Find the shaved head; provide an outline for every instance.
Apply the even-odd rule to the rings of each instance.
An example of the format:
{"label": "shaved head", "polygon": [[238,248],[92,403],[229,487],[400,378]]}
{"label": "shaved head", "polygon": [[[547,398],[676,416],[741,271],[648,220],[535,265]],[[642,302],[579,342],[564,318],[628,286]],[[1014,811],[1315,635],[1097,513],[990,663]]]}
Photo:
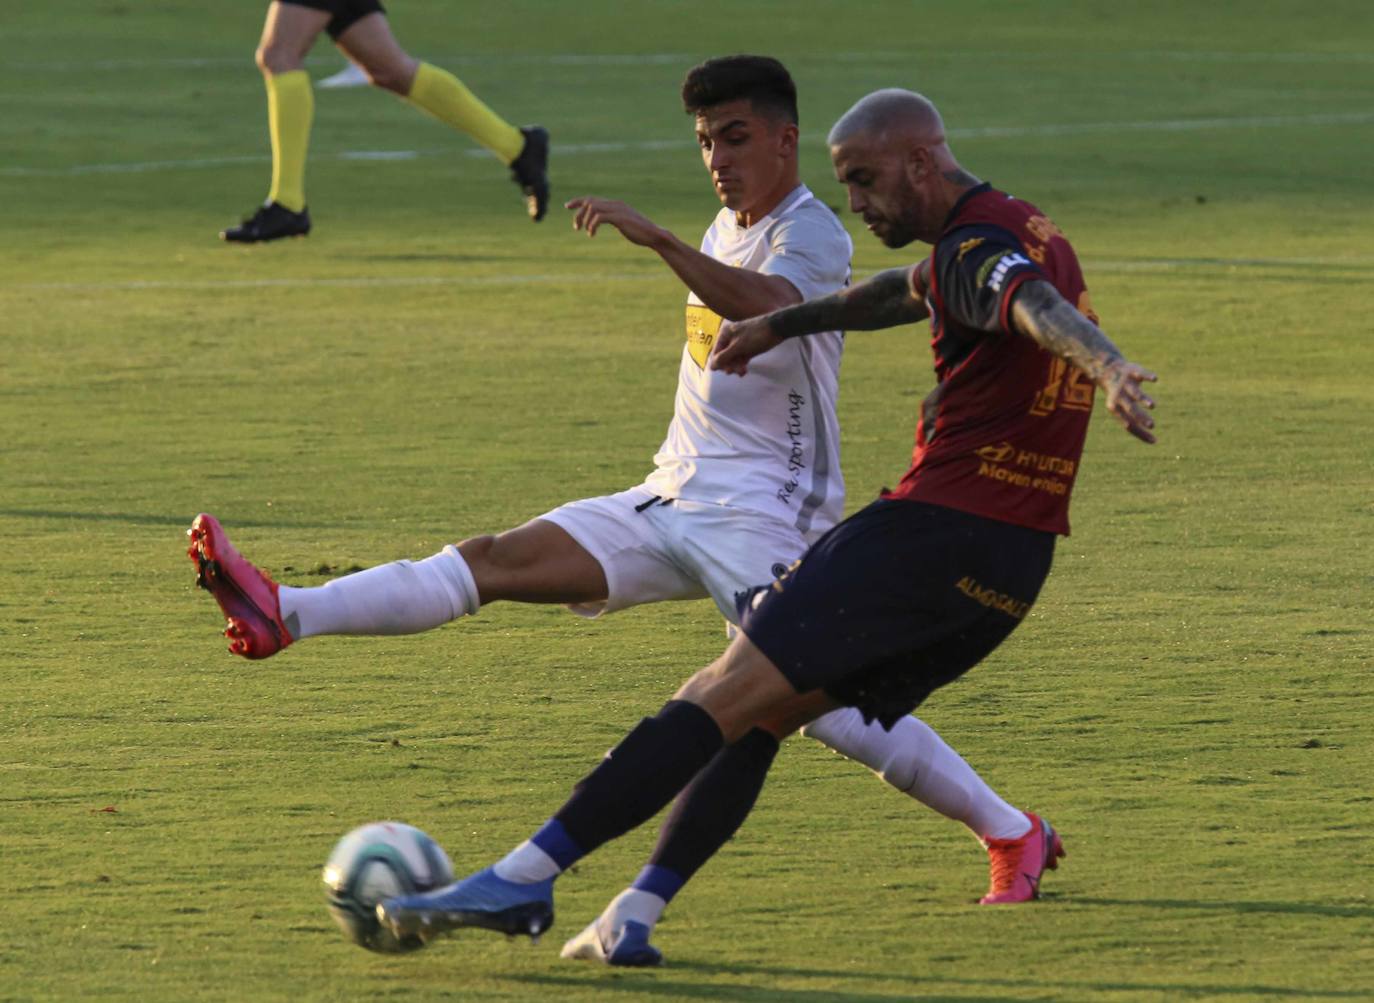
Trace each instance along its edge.
{"label": "shaved head", "polygon": [[930,99],[911,91],[893,88],[876,91],[862,98],[834,124],[827,139],[838,179],[849,189],[851,211],[862,214],[870,230],[890,247],[899,247],[915,239],[934,242],[948,213],[962,193],[980,182],[961,168],[948,147],[942,116]]}
{"label": "shaved head", "polygon": [[833,147],[844,143],[862,134],[873,138],[894,140],[900,137],[927,145],[945,145],[945,135],[943,121],[936,106],[922,95],[908,90],[892,88],[873,92],[861,99],[835,123],[829,134],[828,144]]}

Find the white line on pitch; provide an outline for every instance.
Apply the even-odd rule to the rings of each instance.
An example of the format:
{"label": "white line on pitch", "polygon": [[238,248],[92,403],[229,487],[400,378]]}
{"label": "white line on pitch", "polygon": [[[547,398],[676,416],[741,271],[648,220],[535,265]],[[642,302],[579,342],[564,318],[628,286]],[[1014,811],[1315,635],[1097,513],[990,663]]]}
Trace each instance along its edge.
{"label": "white line on pitch", "polygon": [[[1075,59],[1251,64],[1374,64],[1374,52],[1171,50],[1074,51]],[[500,65],[621,66],[688,65],[700,57],[689,53],[523,53],[427,54],[423,57],[440,65]],[[797,63],[899,62],[908,65],[936,61],[961,61],[971,59],[1028,62],[1064,60],[1064,52],[1048,51],[942,48],[937,50],[834,51],[796,56]],[[3,68],[22,72],[112,72],[147,69],[204,69],[236,67],[255,73],[250,47],[245,46],[244,55],[213,57],[176,57],[137,59],[10,61]],[[307,66],[318,67],[334,66],[340,61],[332,55],[307,58]]]}
{"label": "white line on pitch", "polygon": [[[348,277],[205,280],[134,280],[87,282],[41,282],[0,284],[0,291],[112,291],[225,290],[320,287],[351,288],[386,287],[494,286],[569,283],[667,281],[664,274],[655,271],[623,273],[542,273],[480,276],[370,276]],[[1264,259],[1236,258],[1087,259],[1083,263],[1087,272],[1124,272],[1217,269],[1278,269],[1288,267],[1368,268],[1374,265],[1374,257],[1324,258],[1314,257]]]}
{"label": "white line on pitch", "polygon": [[[1185,132],[1206,130],[1374,124],[1374,112],[1338,112],[1301,115],[1253,116],[1013,126],[974,127],[948,130],[949,138],[963,140],[1044,137],[1121,132]],[[0,167],[0,177],[43,177],[114,173],[139,173],[163,170],[194,169],[269,162],[267,155],[244,155],[212,158],[76,165],[64,167]],[[686,139],[555,144],[553,151],[556,156],[670,150],[695,146],[694,141]],[[315,160],[359,161],[411,160],[432,156],[461,156],[488,160],[491,155],[485,150],[470,148],[459,151],[421,150],[378,151],[344,151],[333,154],[315,154]]]}
{"label": "white line on pitch", "polygon": [[0,290],[70,291],[225,290],[312,287],[360,288],[373,287],[483,286],[567,283],[586,284],[592,282],[629,282],[667,280],[667,275],[655,273],[544,273],[480,276],[403,276],[383,277],[371,276],[349,277],[206,280],[134,280],[99,282],[45,282],[0,284]]}
{"label": "white line on pitch", "polygon": [[1374,257],[1354,257],[1336,258],[1302,257],[1265,259],[1253,258],[1164,258],[1109,260],[1084,260],[1083,265],[1085,270],[1100,272],[1149,272],[1181,270],[1228,269],[1341,268],[1365,269],[1374,266]]}

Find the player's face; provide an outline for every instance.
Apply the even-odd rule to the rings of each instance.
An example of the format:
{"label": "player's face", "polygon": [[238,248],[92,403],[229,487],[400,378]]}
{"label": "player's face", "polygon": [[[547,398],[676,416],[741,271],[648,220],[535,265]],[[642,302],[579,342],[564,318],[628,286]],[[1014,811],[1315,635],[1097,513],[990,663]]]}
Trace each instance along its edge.
{"label": "player's face", "polygon": [[858,136],[832,147],[831,154],[837,178],[847,189],[851,211],[860,214],[869,230],[887,246],[894,248],[904,246],[922,234],[921,223],[925,200],[913,181],[902,156],[873,137]]}
{"label": "player's face", "polygon": [[791,166],[795,159],[797,127],[790,123],[755,112],[749,99],[739,99],[703,109],[696,117],[696,134],[705,165],[710,173],[715,190],[725,206],[738,213],[749,213],[764,202],[786,193],[776,191],[790,176]]}

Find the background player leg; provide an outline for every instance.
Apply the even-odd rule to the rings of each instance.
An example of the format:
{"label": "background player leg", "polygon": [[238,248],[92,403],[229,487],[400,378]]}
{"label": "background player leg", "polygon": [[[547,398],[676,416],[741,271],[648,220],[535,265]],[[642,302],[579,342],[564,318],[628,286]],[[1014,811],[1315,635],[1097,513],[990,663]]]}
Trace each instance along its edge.
{"label": "background player leg", "polygon": [[547,133],[537,126],[522,130],[506,122],[477,97],[454,75],[432,64],[416,60],[404,50],[394,36],[384,15],[378,12],[359,19],[338,37],[337,46],[353,61],[363,68],[372,84],[395,93],[451,127],[473,138],[513,169],[517,182],[533,201],[529,213],[536,221],[544,216],[548,201],[547,164]]}
{"label": "background player leg", "polygon": [[330,13],[294,4],[271,3],[255,58],[264,78],[268,100],[268,115],[273,164],[271,186],[265,204],[240,226],[228,228],[220,234],[224,240],[249,243],[308,234],[310,227],[304,192],[304,174],[315,101],[309,77],[303,67],[306,54],[330,20]]}

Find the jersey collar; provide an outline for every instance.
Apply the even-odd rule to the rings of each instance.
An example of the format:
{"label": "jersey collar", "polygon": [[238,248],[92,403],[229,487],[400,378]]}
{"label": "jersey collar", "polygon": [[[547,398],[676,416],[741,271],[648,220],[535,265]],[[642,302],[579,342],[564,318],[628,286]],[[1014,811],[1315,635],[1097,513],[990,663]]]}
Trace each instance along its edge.
{"label": "jersey collar", "polygon": [[948,213],[942,227],[942,232],[947,231],[958,216],[968,201],[985,192],[992,190],[991,182],[983,182],[962,194]]}
{"label": "jersey collar", "polygon": [[734,213],[729,211],[729,219],[735,231],[740,233],[753,230],[766,222],[782,216],[815,196],[804,183],[800,183],[789,192],[773,209],[748,227],[742,226],[738,223]]}

